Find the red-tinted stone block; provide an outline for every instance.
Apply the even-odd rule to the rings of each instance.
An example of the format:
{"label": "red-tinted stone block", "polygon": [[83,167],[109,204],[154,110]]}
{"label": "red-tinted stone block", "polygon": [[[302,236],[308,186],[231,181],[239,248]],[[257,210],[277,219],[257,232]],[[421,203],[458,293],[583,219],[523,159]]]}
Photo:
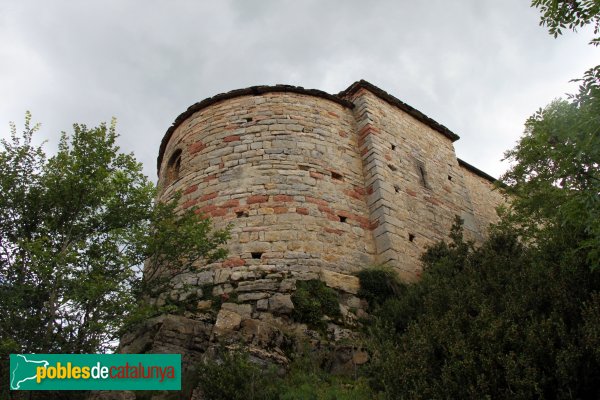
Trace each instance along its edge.
{"label": "red-tinted stone block", "polygon": [[269,196],[267,195],[252,195],[254,196],[250,196],[246,199],[246,203],[249,204],[263,203],[268,201]]}

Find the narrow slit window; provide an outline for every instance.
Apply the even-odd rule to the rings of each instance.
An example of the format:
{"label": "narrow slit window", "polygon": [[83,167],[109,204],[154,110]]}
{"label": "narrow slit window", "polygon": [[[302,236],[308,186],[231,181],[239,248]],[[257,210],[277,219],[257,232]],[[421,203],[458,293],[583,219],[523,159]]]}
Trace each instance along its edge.
{"label": "narrow slit window", "polygon": [[391,150],[396,150],[396,145],[395,144],[391,144]]}
{"label": "narrow slit window", "polygon": [[426,188],[430,188],[427,180],[427,175],[424,163],[420,161],[417,161],[417,169],[421,185]]}
{"label": "narrow slit window", "polygon": [[448,175],[448,180],[451,181],[452,181],[452,176],[450,175]]}
{"label": "narrow slit window", "polygon": [[414,242],[415,238],[415,235],[411,233],[409,233],[408,238],[409,242]]}
{"label": "narrow slit window", "polygon": [[182,153],[181,149],[176,149],[172,155],[167,164],[167,168],[166,175],[167,184],[170,184],[179,179],[181,164],[181,157]]}

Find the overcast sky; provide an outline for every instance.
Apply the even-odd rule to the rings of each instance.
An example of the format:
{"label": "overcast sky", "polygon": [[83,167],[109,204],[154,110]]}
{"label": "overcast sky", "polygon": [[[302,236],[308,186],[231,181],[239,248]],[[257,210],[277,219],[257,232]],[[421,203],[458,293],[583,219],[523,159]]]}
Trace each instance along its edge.
{"label": "overcast sky", "polygon": [[160,141],[172,121],[191,104],[221,92],[261,84],[290,84],[337,93],[361,78],[367,80],[428,115],[462,137],[455,145],[458,157],[497,177],[507,168],[500,160],[504,151],[512,146],[522,133],[524,120],[541,106],[577,88],[568,80],[581,77],[586,69],[598,63],[600,49],[587,45],[591,32],[569,33],[555,40],[539,25],[539,11],[530,8],[528,0],[415,0],[273,1],[246,0],[232,1],[120,0],[84,1],[0,0],[0,136],[9,136],[9,120],[22,127],[24,112],[30,109],[35,121],[43,123],[41,138],[47,139],[51,148],[62,131],[70,131],[72,123],[79,122],[92,126],[116,116],[122,149],[134,152],[151,178],[156,179],[156,158]]}

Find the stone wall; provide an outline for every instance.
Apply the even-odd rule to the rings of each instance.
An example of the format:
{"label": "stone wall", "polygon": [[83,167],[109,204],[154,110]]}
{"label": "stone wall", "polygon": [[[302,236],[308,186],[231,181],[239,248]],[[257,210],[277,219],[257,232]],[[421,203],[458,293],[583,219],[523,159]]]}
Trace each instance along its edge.
{"label": "stone wall", "polygon": [[471,200],[471,202],[477,223],[477,228],[484,237],[487,233],[489,224],[498,222],[499,218],[495,210],[498,206],[504,204],[505,200],[499,191],[494,185],[493,178],[463,161],[459,160],[464,178]]}
{"label": "stone wall", "polygon": [[[182,192],[181,208],[197,207],[198,211],[212,217],[217,227],[233,225],[229,259],[220,265],[220,276],[229,276],[223,290],[232,290],[227,284],[257,279],[256,269],[266,269],[287,279],[307,279],[320,276],[323,270],[351,274],[366,266],[385,263],[396,267],[404,280],[415,280],[420,274],[419,256],[426,246],[447,236],[456,214],[463,219],[467,236],[479,242],[483,237],[487,224],[495,220],[494,208],[501,200],[490,188],[490,177],[456,158],[453,143],[458,137],[446,128],[367,82],[361,81],[336,96],[313,90],[284,86],[250,88],[223,94],[196,104],[178,118],[163,141],[159,158],[160,201],[168,200],[177,190]],[[172,165],[179,153],[181,158],[177,177],[172,176]]]}
{"label": "stone wall", "polygon": [[[228,260],[200,267],[199,271],[178,276],[173,281],[174,290],[154,300],[160,305],[169,299],[193,305],[180,315],[165,315],[151,320],[121,340],[120,352],[175,352],[183,354],[185,376],[193,381],[196,366],[224,344],[242,343],[259,362],[287,363],[282,347],[293,336],[335,344],[340,368],[366,362],[366,353],[355,360],[356,349],[335,343],[352,337],[358,318],[365,316],[366,303],[357,297],[359,286],[354,273],[365,267],[384,263],[395,267],[404,281],[416,280],[420,273],[419,258],[426,246],[447,237],[456,214],[464,220],[466,236],[480,242],[489,223],[496,220],[494,209],[503,199],[491,189],[493,178],[456,158],[453,143],[459,137],[425,115],[369,83],[360,80],[338,95],[289,86],[253,87],[219,95],[196,104],[180,115],[164,137],[158,157],[159,201],[168,201],[180,190],[180,210],[195,207],[197,212],[210,216],[217,228],[232,226]],[[341,311],[335,318],[326,318],[326,330],[316,331],[294,319],[292,295],[299,280],[320,280],[336,291]],[[185,390],[188,399],[195,385],[188,383]]]}
{"label": "stone wall", "polygon": [[[169,199],[178,189],[183,192],[181,208],[198,207],[198,211],[212,217],[218,227],[233,224],[229,259],[223,263],[223,267],[273,266],[279,273],[289,272],[291,276],[318,274],[322,268],[351,273],[373,262],[375,251],[364,193],[363,173],[351,109],[337,103],[317,97],[291,93],[267,93],[261,96],[244,96],[217,103],[195,113],[175,129],[166,147],[160,174],[161,200]],[[169,156],[181,150],[181,165],[178,179],[169,182]]]}
{"label": "stone wall", "polygon": [[365,179],[369,195],[370,217],[378,225],[373,231],[377,254],[376,262],[395,265],[404,280],[413,280],[418,277],[420,269],[418,258],[428,245],[447,237],[456,214],[465,221],[465,231],[468,237],[478,240],[482,238],[476,220],[470,195],[456,157],[451,139],[441,134],[424,123],[407,114],[365,89],[360,89],[353,96],[360,137],[359,143],[365,167]]}
{"label": "stone wall", "polygon": [[[338,95],[289,86],[253,87],[215,96],[192,106],[177,119],[163,140],[158,158],[160,201],[168,201],[179,190],[183,195],[179,205],[183,210],[196,206],[196,211],[212,218],[217,228],[232,226],[228,260],[202,267],[202,272],[178,277],[174,292],[162,296],[182,300],[190,297],[189,286],[197,288],[195,295],[232,296],[243,306],[248,318],[263,319],[282,310],[282,304],[288,304],[297,280],[319,279],[350,297],[357,293],[357,281],[353,274],[362,268],[378,264],[392,265],[406,282],[418,279],[420,271],[419,257],[427,246],[447,237],[456,215],[463,218],[466,238],[481,242],[489,223],[496,221],[495,208],[503,200],[492,188],[493,178],[457,158],[452,144],[459,137],[428,117],[368,82],[360,80]],[[288,315],[293,307],[283,307]]]}

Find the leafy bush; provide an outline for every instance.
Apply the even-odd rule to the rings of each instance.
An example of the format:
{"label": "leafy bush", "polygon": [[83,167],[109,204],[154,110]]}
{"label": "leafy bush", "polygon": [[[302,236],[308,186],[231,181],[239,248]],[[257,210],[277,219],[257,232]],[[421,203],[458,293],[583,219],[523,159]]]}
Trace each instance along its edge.
{"label": "leafy bush", "polygon": [[323,373],[316,375],[308,373],[298,373],[292,378],[290,378],[291,382],[287,384],[283,388],[280,397],[281,400],[304,400],[308,399],[321,400],[370,400],[375,398],[367,383],[363,378],[356,381],[345,378],[336,377]]}
{"label": "leafy bush", "polygon": [[360,282],[360,288],[358,295],[368,301],[371,307],[381,305],[388,299],[401,296],[405,289],[405,285],[401,283],[396,273],[391,267],[383,266],[377,266],[361,270],[357,275]]}
{"label": "leafy bush", "polygon": [[421,282],[409,286],[401,297],[388,299],[377,312],[377,321],[371,328],[372,361],[369,372],[372,388],[385,394],[389,399],[464,398],[556,398],[600,398],[600,360],[598,346],[600,274],[590,270],[585,258],[576,262],[559,247],[531,249],[523,247],[511,231],[497,231],[478,249],[474,249],[462,240],[459,227],[454,228],[452,242],[435,244],[423,257],[425,267]]}
{"label": "leafy bush", "polygon": [[239,350],[224,354],[219,362],[210,361],[201,367],[200,376],[200,383],[205,399],[210,400],[214,399],[225,400],[250,399],[313,400],[364,400],[376,398],[364,378],[352,379],[348,377],[332,375],[322,368],[324,354],[321,352],[301,351],[295,355],[288,372],[285,376],[279,376],[275,373],[273,368],[262,368],[251,362],[247,354]]}
{"label": "leafy bush", "polygon": [[204,365],[200,367],[199,376],[199,382],[206,400],[239,400],[278,399],[276,383],[279,379],[273,370],[264,370],[250,361],[248,355],[239,351],[230,352],[224,351],[220,360],[210,360]]}
{"label": "leafy bush", "polygon": [[297,281],[296,286],[296,290],[292,296],[292,301],[294,305],[294,311],[293,316],[297,321],[306,323],[310,326],[316,328],[324,328],[323,316],[336,317],[340,316],[339,303],[337,293],[332,289],[326,286],[325,283],[319,280],[308,280],[306,281]]}

